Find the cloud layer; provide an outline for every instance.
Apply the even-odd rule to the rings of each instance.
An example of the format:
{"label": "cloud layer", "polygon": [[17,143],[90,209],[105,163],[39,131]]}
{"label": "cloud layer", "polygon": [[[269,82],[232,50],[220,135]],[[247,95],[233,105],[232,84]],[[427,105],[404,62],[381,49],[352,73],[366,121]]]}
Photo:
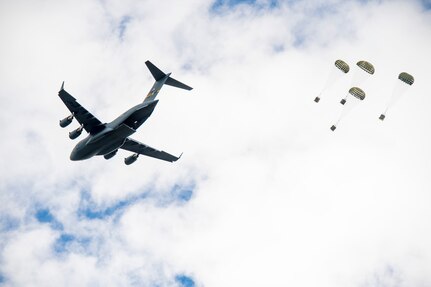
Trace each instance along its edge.
{"label": "cloud layer", "polygon": [[[430,74],[427,60],[431,45],[429,4],[423,1],[181,1],[52,1],[41,2],[19,1],[0,3],[0,94],[2,105],[0,120],[2,126],[0,196],[0,285],[11,286],[220,286],[431,286],[431,232],[429,203],[431,199],[430,105],[427,83]],[[123,164],[124,150],[108,161],[98,157],[82,162],[69,162],[69,154],[75,144],[57,124],[68,112],[56,95],[63,79],[67,91],[102,121],[107,122],[143,99],[153,80],[143,63],[148,59],[179,80],[195,88],[190,93],[165,86],[159,96],[160,102],[153,115],[134,137],[152,146],[183,156],[177,163],[171,164],[142,157],[130,167]],[[340,58],[349,63],[353,73],[358,60],[369,60],[376,68],[376,73],[361,86],[368,97],[347,115],[333,134],[329,129],[341,111],[340,101],[352,83],[352,72],[344,76],[323,94],[319,105],[312,102],[323,86],[334,60]],[[377,120],[402,70],[414,74],[416,82],[388,113],[384,123]]]}

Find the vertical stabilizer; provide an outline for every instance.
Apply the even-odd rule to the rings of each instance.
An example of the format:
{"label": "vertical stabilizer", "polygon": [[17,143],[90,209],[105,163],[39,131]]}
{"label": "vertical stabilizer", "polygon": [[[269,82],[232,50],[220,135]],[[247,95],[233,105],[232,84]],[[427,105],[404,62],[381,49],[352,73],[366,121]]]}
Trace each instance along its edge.
{"label": "vertical stabilizer", "polygon": [[165,77],[166,77],[166,74],[159,69],[153,64],[149,61],[146,61],[145,63],[156,81],[160,81],[161,80]]}
{"label": "vertical stabilizer", "polygon": [[166,74],[149,61],[146,61],[145,63],[156,81],[160,81],[167,77],[164,84],[168,85],[187,90],[192,90],[192,87],[189,86],[171,77],[170,78],[170,73]]}
{"label": "vertical stabilizer", "polygon": [[158,93],[164,84],[168,85],[187,90],[192,90],[192,87],[189,86],[175,79],[170,77],[170,73],[166,74],[149,61],[144,62],[148,68],[156,81],[148,94],[145,99],[146,102],[151,101],[155,99]]}

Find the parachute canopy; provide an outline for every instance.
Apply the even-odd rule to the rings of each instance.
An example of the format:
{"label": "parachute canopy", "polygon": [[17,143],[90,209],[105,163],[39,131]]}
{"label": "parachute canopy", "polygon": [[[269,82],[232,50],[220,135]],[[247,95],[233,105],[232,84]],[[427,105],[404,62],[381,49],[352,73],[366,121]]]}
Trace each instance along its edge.
{"label": "parachute canopy", "polygon": [[350,69],[348,64],[345,62],[339,59],[335,61],[335,66],[343,72],[346,73],[348,73]]}
{"label": "parachute canopy", "polygon": [[352,87],[349,91],[349,93],[360,100],[364,100],[365,96],[365,92],[361,89],[357,87]]}
{"label": "parachute canopy", "polygon": [[409,85],[412,85],[414,82],[414,77],[411,75],[405,72],[403,72],[399,74],[398,79],[405,83]]}
{"label": "parachute canopy", "polygon": [[370,63],[366,61],[359,61],[357,64],[357,66],[361,68],[363,70],[372,75],[375,71],[374,66]]}

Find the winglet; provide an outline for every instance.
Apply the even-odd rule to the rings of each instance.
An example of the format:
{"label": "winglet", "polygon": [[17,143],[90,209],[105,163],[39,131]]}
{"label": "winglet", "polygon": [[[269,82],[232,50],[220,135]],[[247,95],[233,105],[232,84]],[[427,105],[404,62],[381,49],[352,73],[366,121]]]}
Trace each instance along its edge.
{"label": "winglet", "polygon": [[183,153],[183,151],[178,158],[177,160],[178,160],[182,157]]}
{"label": "winglet", "polygon": [[61,90],[64,90],[64,82],[63,80],[61,87],[60,91]]}

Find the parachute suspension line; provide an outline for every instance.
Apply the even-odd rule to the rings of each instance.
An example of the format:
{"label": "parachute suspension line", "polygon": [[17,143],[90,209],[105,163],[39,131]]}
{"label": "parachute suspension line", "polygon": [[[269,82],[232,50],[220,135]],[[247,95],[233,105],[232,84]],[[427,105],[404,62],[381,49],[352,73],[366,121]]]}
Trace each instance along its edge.
{"label": "parachute suspension line", "polygon": [[[355,72],[354,70],[353,76],[351,82],[351,86],[356,86],[364,84],[369,78],[369,77],[375,73],[375,71],[374,66],[370,63],[366,61],[359,61],[358,63],[357,61]],[[343,106],[345,104],[347,100],[347,96],[341,100],[340,102]]]}
{"label": "parachute suspension line", "polygon": [[314,100],[317,104],[319,102],[323,94],[324,94],[326,90],[330,88],[337,79],[337,71],[333,68],[331,68],[331,70],[327,77],[326,81],[322,89],[319,94]]}
{"label": "parachute suspension line", "polygon": [[345,98],[346,100],[345,104],[342,110],[341,111],[337,121],[336,122],[332,127],[331,125],[331,130],[334,131],[335,129],[341,121],[341,120],[345,118],[345,116],[349,114],[361,101],[365,99],[365,92],[361,89],[357,87],[352,87],[349,91]]}
{"label": "parachute suspension line", "polygon": [[[346,103],[340,112],[338,118],[335,123],[334,126],[338,126],[338,125],[342,119],[346,116],[353,107],[354,105],[352,97],[348,95],[343,99],[346,99]],[[349,99],[348,103],[347,100],[347,99]]]}
{"label": "parachute suspension line", "polygon": [[324,86],[319,94],[314,100],[317,104],[319,102],[322,96],[326,91],[328,89],[332,87],[335,82],[339,80],[342,76],[343,74],[347,74],[348,73],[350,69],[348,64],[341,60],[336,60],[329,73],[326,81]]}
{"label": "parachute suspension line", "polygon": [[396,87],[400,84],[399,83],[395,83],[393,87],[392,92],[388,98],[386,102],[385,108],[383,113],[379,116],[379,119],[383,121],[385,119],[387,112],[389,109],[393,104],[400,96],[401,95],[395,95],[400,92],[400,91],[401,90]]}
{"label": "parachute suspension line", "polygon": [[380,116],[379,119],[383,121],[386,116],[387,111],[405,94],[407,90],[414,82],[414,77],[406,72],[403,72],[399,74],[398,79],[394,86],[392,93],[387,102],[385,110]]}
{"label": "parachute suspension line", "polygon": [[369,74],[364,73],[364,72],[359,69],[355,69],[354,73],[353,74],[351,82],[351,86],[357,85],[361,85],[365,83],[369,77]]}
{"label": "parachute suspension line", "polygon": [[324,88],[314,100],[317,104],[319,101],[320,101],[322,93],[323,93],[325,89]]}
{"label": "parachute suspension line", "polygon": [[359,85],[361,85],[367,81],[370,76],[374,74],[375,70],[373,65],[370,63],[366,61],[358,61],[356,65],[357,67],[354,72],[351,83],[352,86]]}
{"label": "parachute suspension line", "polygon": [[[343,107],[341,111],[340,111],[337,119],[333,125],[331,126],[331,130],[334,131],[341,121],[345,116],[348,111],[348,109],[347,108],[351,106],[351,102],[353,101],[349,101],[349,103]],[[343,98],[346,99],[349,97],[349,94],[348,94]]]}

